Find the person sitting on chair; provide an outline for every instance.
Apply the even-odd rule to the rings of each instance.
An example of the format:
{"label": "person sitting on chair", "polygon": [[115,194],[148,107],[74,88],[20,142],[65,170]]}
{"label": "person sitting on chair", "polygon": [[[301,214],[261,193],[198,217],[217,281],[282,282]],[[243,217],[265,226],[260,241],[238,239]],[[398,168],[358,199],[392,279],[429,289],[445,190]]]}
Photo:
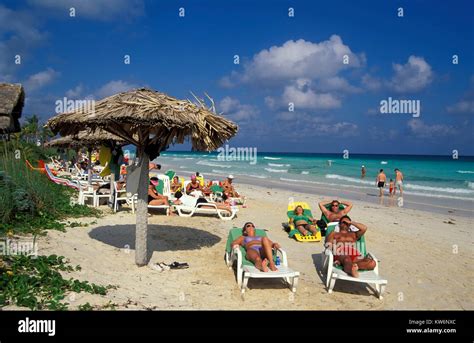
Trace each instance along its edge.
{"label": "person sitting on chair", "polygon": [[194,174],[191,177],[191,182],[187,185],[186,190],[186,194],[189,195],[194,195],[190,193],[193,193],[198,196],[203,194],[203,189],[201,185]]}
{"label": "person sitting on chair", "polygon": [[178,176],[174,176],[170,186],[171,193],[174,193],[180,190],[182,186]]}
{"label": "person sitting on chair", "polygon": [[[373,270],[377,264],[369,255],[364,256],[356,249],[357,241],[367,232],[367,226],[363,224],[352,221],[349,216],[345,215],[339,221],[339,232],[332,231],[327,237],[326,242],[326,247],[333,249],[334,259],[334,265],[342,265],[344,271],[349,275],[357,278],[359,276],[358,269]],[[351,224],[359,230],[355,232],[351,232],[350,230]]]}
{"label": "person sitting on chair", "polygon": [[253,262],[256,268],[263,272],[273,271],[277,271],[277,269],[273,259],[273,248],[279,249],[280,245],[278,243],[274,243],[267,237],[256,236],[255,225],[250,222],[246,222],[242,230],[242,235],[231,243],[232,248],[242,246],[246,249],[246,255],[247,259]]}

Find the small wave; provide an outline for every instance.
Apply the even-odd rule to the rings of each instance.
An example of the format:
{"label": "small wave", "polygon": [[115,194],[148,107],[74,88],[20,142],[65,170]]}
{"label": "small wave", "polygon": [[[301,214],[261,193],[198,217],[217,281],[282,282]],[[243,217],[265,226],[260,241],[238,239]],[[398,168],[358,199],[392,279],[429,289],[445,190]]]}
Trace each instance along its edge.
{"label": "small wave", "polygon": [[282,158],[270,157],[265,156],[262,158],[269,160],[279,160]]}
{"label": "small wave", "polygon": [[309,171],[302,171],[301,174],[306,175],[310,174],[309,173]]}
{"label": "small wave", "polygon": [[469,188],[474,189],[474,182],[467,182],[468,189]]}
{"label": "small wave", "polygon": [[196,163],[196,164],[209,166],[223,168],[230,168],[233,166],[229,165],[226,165],[215,163],[204,161],[200,161]]}
{"label": "small wave", "polygon": [[370,185],[374,185],[374,182],[369,181],[355,178],[343,176],[336,174],[326,174],[325,177],[329,179],[335,179],[345,181],[362,184]]}
{"label": "small wave", "polygon": [[185,159],[191,159],[191,160],[195,158],[191,157],[185,157]]}
{"label": "small wave", "polygon": [[446,193],[459,194],[474,194],[474,190],[470,190],[457,188],[450,188],[438,187],[424,186],[413,184],[404,184],[405,188],[408,189],[425,191],[438,192]]}
{"label": "small wave", "polygon": [[386,161],[383,161],[379,162],[383,165],[385,165],[389,163]]}
{"label": "small wave", "polygon": [[264,175],[247,174],[238,174],[236,175],[241,175],[243,176],[257,178],[261,179],[265,179],[268,177]]}
{"label": "small wave", "polygon": [[280,164],[272,163],[268,163],[268,166],[275,167],[289,167],[292,165],[290,164]]}
{"label": "small wave", "polygon": [[264,168],[266,171],[274,173],[286,173],[289,171],[286,169],[278,169],[268,168]]}
{"label": "small wave", "polygon": [[213,174],[214,173],[223,174],[227,174],[230,172],[223,170],[212,169]]}
{"label": "small wave", "polygon": [[474,171],[459,170],[458,169],[457,173],[464,174],[474,174]]}
{"label": "small wave", "polygon": [[188,166],[181,166],[178,168],[183,169],[187,167]]}

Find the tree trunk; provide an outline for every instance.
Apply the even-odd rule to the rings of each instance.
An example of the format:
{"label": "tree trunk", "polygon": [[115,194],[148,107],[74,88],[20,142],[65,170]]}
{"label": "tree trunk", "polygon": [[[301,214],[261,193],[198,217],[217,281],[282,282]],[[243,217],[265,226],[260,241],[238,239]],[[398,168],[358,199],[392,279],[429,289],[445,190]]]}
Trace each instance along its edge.
{"label": "tree trunk", "polygon": [[149,162],[149,155],[142,149],[140,151],[140,162],[139,160],[140,176],[138,190],[138,199],[136,215],[136,230],[135,253],[135,261],[138,266],[142,266],[147,264],[147,236],[148,214],[148,194],[149,174],[149,170],[148,166]]}

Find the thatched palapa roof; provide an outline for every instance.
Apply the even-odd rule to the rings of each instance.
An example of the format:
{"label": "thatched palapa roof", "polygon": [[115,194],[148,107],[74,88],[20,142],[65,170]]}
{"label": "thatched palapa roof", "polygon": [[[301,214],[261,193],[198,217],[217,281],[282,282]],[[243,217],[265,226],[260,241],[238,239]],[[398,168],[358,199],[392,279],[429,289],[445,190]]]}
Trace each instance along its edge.
{"label": "thatched palapa roof", "polygon": [[22,111],[24,104],[25,96],[23,87],[19,84],[0,83],[0,133],[10,133],[19,132],[21,129],[19,121]]}
{"label": "thatched palapa roof", "polygon": [[235,135],[238,129],[237,125],[221,116],[214,113],[206,107],[202,100],[197,105],[189,100],[179,100],[162,93],[150,89],[143,88],[117,94],[96,102],[94,110],[87,110],[78,109],[72,112],[60,114],[50,119],[47,124],[53,131],[64,136],[74,134],[87,128],[94,129],[104,129],[113,133],[132,144],[143,148],[152,146],[154,150],[161,151],[171,144],[183,143],[185,138],[189,136],[194,150],[202,150],[211,151],[216,149],[229,139]]}
{"label": "thatched palapa roof", "polygon": [[96,130],[94,131],[86,130],[82,131],[75,135],[71,135],[58,138],[45,143],[46,147],[76,148],[87,147],[96,147],[100,145],[108,142],[113,141],[117,144],[126,146],[127,142],[119,137],[108,132],[103,130]]}

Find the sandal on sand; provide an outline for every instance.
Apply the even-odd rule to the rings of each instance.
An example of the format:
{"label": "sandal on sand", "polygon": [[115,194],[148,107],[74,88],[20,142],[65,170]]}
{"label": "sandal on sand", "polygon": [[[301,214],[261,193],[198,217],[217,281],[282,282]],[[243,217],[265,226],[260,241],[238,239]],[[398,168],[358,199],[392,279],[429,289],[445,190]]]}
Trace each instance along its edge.
{"label": "sandal on sand", "polygon": [[162,269],[164,271],[170,270],[170,265],[169,267],[166,263],[162,262],[159,262],[158,264]]}
{"label": "sandal on sand", "polygon": [[169,264],[169,268],[174,269],[185,269],[189,268],[189,267],[188,263],[181,263],[174,261],[176,262],[173,262],[170,266]]}
{"label": "sandal on sand", "polygon": [[155,270],[159,272],[162,272],[164,270],[163,267],[160,266],[160,264],[154,263],[153,264],[149,264],[149,266],[150,268]]}

